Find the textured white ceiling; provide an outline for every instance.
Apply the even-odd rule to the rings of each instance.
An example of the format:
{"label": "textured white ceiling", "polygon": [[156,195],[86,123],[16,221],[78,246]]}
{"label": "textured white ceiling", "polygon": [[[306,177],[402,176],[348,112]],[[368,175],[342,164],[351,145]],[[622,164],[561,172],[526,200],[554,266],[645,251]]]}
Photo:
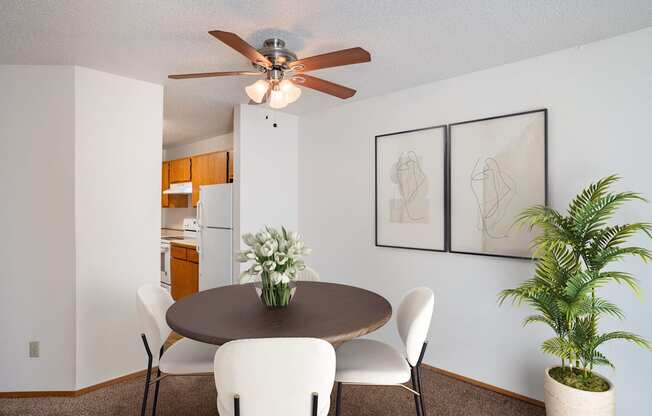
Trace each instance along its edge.
{"label": "textured white ceiling", "polygon": [[[372,53],[372,63],[315,71],[314,75],[358,89],[355,100],[526,58],[631,31],[652,25],[652,0],[485,0],[377,1],[325,0],[228,1],[190,0],[169,1],[137,0],[0,0],[0,64],[75,64],[165,85],[165,125],[164,142],[168,145],[197,140],[232,130],[232,105],[247,102],[243,89],[252,79],[243,77],[194,80],[167,80],[167,74],[176,73],[251,69],[246,59],[208,35],[209,30],[217,29],[235,32],[257,48],[268,37],[279,36],[302,57],[355,46],[363,47]],[[287,108],[288,112],[300,114],[337,105],[341,100],[305,89],[301,99]]]}

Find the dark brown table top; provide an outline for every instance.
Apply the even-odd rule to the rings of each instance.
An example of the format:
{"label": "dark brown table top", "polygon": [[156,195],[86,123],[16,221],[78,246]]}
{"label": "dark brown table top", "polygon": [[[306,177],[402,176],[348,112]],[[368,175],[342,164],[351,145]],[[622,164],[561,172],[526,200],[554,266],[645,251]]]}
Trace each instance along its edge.
{"label": "dark brown table top", "polygon": [[233,340],[249,338],[288,337],[309,337],[320,338],[335,344],[367,334],[383,326],[391,318],[392,308],[388,301],[376,293],[363,289],[346,285],[322,282],[298,282],[295,296],[287,307],[275,309],[266,308],[257,296],[252,284],[227,286],[203,291],[184,298],[178,301],[167,310],[166,319],[169,327],[182,336],[202,342],[220,345]]}

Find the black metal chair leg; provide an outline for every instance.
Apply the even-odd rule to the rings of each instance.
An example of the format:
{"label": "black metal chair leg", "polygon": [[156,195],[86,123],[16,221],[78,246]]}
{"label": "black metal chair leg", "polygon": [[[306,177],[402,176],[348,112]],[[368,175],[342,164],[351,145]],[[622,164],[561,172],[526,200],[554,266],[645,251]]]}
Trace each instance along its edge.
{"label": "black metal chair leg", "polygon": [[337,385],[336,400],[336,416],[340,416],[341,412],[341,401],[342,387],[342,383],[338,381]]}
{"label": "black metal chair leg", "polygon": [[314,392],[313,394],[312,392],[312,413],[311,411],[312,416],[317,416],[318,412],[318,393]]}
{"label": "black metal chair leg", "polygon": [[149,385],[151,377],[151,362],[149,363],[147,372],[145,384],[144,393],[141,410],[141,416],[145,416],[145,414],[147,403],[149,389]]}
{"label": "black metal chair leg", "polygon": [[148,366],[145,384],[143,400],[141,410],[141,416],[145,416],[146,409],[150,382],[151,378],[152,368],[152,362],[153,358],[146,339],[145,335],[141,334],[142,339],[148,356]]}
{"label": "black metal chair leg", "polygon": [[[154,399],[153,403],[152,416],[155,416],[156,414],[158,397],[159,393],[159,388],[160,380],[157,380],[156,383],[155,388]],[[159,371],[161,370],[157,370],[157,373],[156,378],[160,377],[161,372]]]}
{"label": "black metal chair leg", "polygon": [[416,379],[418,386],[416,389],[419,393],[419,400],[421,411],[421,416],[426,416],[425,407],[425,403],[423,397],[423,393],[421,375],[420,368],[428,343],[426,340],[422,346],[419,358],[414,368],[416,375]]}
{"label": "black metal chair leg", "polygon": [[234,397],[234,416],[240,416],[240,406],[239,395],[236,394]]}
{"label": "black metal chair leg", "polygon": [[[419,388],[417,380],[416,372],[415,368],[411,368],[411,378],[413,390],[419,392]],[[421,413],[421,408],[420,399],[419,395],[415,394],[414,393],[414,397],[416,412],[417,416],[422,416]]]}
{"label": "black metal chair leg", "polygon": [[[158,397],[159,393],[159,388],[160,382],[159,378],[161,374],[160,368],[157,368],[157,373],[156,377],[157,379],[155,389],[154,399],[152,412],[152,416],[155,416],[156,414]],[[162,345],[159,354],[159,366],[160,364],[160,360],[163,354],[164,348]]]}
{"label": "black metal chair leg", "polygon": [[424,397],[423,392],[422,381],[421,376],[420,365],[416,367],[416,377],[418,385],[419,399],[419,401],[421,405],[421,414],[422,416],[426,416]]}

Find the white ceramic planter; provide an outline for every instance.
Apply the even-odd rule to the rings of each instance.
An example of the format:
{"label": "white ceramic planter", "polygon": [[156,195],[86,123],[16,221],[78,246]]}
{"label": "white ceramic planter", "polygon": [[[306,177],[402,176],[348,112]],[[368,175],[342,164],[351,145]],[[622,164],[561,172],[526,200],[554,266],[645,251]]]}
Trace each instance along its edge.
{"label": "white ceramic planter", "polygon": [[545,370],[545,379],[544,383],[546,414],[548,416],[615,416],[616,413],[615,388],[612,382],[601,375],[610,385],[609,391],[601,392],[589,392],[573,388],[560,383],[553,379],[549,374],[550,367]]}

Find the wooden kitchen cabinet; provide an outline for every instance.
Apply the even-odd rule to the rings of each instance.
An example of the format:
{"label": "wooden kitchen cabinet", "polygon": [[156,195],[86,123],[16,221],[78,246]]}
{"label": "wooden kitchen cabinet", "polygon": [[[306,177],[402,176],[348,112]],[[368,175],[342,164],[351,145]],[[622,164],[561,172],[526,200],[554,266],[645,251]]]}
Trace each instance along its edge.
{"label": "wooden kitchen cabinet", "polygon": [[169,183],[187,182],[191,181],[191,158],[183,158],[170,161],[169,174]]}
{"label": "wooden kitchen cabinet", "polygon": [[169,207],[169,196],[162,192],[168,189],[170,184],[169,177],[169,162],[162,162],[162,184],[161,203],[162,207]]}
{"label": "wooden kitchen cabinet", "polygon": [[199,187],[203,185],[221,184],[227,182],[228,168],[228,152],[215,152],[191,157],[192,173],[192,206],[196,207],[199,200]]}
{"label": "wooden kitchen cabinet", "polygon": [[187,248],[178,246],[176,245],[172,245],[171,248],[171,254],[172,258],[174,258],[182,260],[187,260]]}
{"label": "wooden kitchen cabinet", "polygon": [[170,261],[171,269],[171,294],[174,300],[178,300],[184,297],[198,292],[198,280],[199,276],[198,263],[198,256],[195,249],[174,245],[174,242],[171,246],[171,257]]}
{"label": "wooden kitchen cabinet", "polygon": [[193,263],[199,263],[199,257],[197,251],[193,249],[187,249],[187,260]]}

